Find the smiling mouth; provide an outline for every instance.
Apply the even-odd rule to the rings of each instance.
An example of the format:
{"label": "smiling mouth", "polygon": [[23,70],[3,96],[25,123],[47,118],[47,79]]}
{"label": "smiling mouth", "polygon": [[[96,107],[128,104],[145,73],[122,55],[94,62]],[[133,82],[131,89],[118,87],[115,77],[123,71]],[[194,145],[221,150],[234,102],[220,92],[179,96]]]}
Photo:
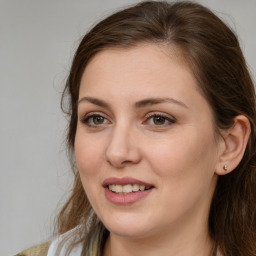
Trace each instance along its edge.
{"label": "smiling mouth", "polygon": [[150,186],[148,186],[136,184],[129,184],[123,185],[115,184],[111,184],[107,186],[108,189],[114,193],[119,194],[128,194],[135,193],[141,191],[145,191],[150,189],[154,187]]}

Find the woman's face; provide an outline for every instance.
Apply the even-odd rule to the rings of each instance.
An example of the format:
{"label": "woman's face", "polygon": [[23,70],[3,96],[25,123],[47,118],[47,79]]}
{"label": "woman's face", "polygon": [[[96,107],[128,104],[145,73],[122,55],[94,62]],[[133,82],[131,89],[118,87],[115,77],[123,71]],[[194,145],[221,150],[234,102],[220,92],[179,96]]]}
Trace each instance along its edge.
{"label": "woman's face", "polygon": [[207,221],[211,199],[216,183],[216,177],[215,172],[218,161],[218,143],[214,135],[213,120],[210,106],[200,92],[197,86],[195,79],[190,71],[175,54],[157,45],[144,44],[128,49],[107,49],[97,54],[87,66],[82,77],[78,108],[78,121],[75,142],[75,151],[77,163],[83,185],[90,202],[96,213],[111,233],[115,235],[129,237],[165,236],[169,233],[189,227],[191,232],[192,225],[207,227]]}

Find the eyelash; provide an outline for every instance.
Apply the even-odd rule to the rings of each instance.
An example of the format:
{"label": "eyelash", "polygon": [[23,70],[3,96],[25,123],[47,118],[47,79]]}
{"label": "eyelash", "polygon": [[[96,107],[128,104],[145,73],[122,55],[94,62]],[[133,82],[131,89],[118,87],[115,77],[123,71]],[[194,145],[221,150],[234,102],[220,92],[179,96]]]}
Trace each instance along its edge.
{"label": "eyelash", "polygon": [[[110,123],[106,117],[101,113],[95,112],[91,112],[93,113],[86,114],[80,121],[84,124],[89,127],[95,128],[99,128],[103,126],[104,124],[109,123]],[[143,124],[145,124],[150,121],[148,120],[152,120],[155,118],[163,118],[164,124],[158,124],[160,125],[154,124],[148,124],[153,127],[162,128],[170,125],[176,123],[176,122],[175,118],[169,116],[169,115],[161,113],[150,113],[148,114],[147,114],[145,118],[146,118]],[[103,123],[98,124],[92,123],[94,118],[99,118],[103,118]]]}

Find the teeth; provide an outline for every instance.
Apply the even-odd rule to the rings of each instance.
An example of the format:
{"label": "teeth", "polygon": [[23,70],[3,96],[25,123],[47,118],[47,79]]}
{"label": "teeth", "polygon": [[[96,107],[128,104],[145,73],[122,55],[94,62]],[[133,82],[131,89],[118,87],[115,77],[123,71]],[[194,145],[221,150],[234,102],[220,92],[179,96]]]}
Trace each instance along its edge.
{"label": "teeth", "polygon": [[123,186],[123,191],[121,192],[127,193],[131,193],[133,190],[133,186],[130,184],[126,185]]}
{"label": "teeth", "polygon": [[132,190],[135,191],[139,191],[140,187],[138,184],[134,184]]}
{"label": "teeth", "polygon": [[[122,185],[114,185],[115,187],[115,191],[113,191],[119,193],[123,192],[123,190]],[[113,188],[112,187],[112,189],[113,189]]]}
{"label": "teeth", "polygon": [[133,184],[119,185],[115,184],[112,184],[108,185],[109,190],[111,190],[113,192],[120,194],[128,194],[134,192],[141,191],[145,191],[143,190],[148,189],[151,187],[146,187],[143,185]]}
{"label": "teeth", "polygon": [[141,191],[145,190],[145,186],[144,185],[140,185],[139,188]]}

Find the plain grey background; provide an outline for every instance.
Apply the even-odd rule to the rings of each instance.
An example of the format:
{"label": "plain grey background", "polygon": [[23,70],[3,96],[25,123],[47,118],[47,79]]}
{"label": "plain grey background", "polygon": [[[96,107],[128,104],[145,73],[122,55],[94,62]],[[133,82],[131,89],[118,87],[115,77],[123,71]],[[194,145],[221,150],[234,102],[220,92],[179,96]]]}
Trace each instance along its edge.
{"label": "plain grey background", "polygon": [[[0,0],[0,145],[0,255],[12,255],[20,250],[51,238],[55,213],[60,204],[59,200],[65,198],[70,188],[72,178],[65,152],[64,139],[66,121],[60,109],[60,102],[61,92],[67,76],[73,54],[83,34],[97,21],[120,8],[140,1],[102,0],[40,0]],[[251,72],[255,79],[256,67],[256,0],[203,0],[197,1],[211,8],[235,29],[238,35]]]}

